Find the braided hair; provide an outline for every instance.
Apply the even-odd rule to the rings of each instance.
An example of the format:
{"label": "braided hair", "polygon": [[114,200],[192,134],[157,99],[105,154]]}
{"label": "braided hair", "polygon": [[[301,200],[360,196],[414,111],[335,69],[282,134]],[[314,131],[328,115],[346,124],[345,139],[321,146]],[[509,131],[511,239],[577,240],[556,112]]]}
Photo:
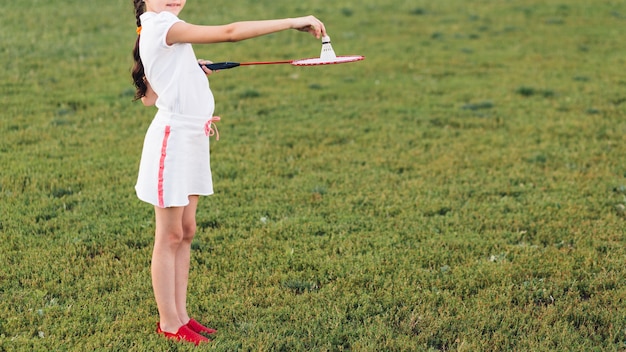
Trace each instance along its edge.
{"label": "braided hair", "polygon": [[[145,75],[144,68],[139,52],[139,46],[140,34],[139,32],[133,49],[133,53],[134,63],[131,73],[134,85],[136,89],[134,100],[138,100],[145,96],[147,91],[147,85],[145,79]],[[146,10],[146,6],[144,0],[133,0],[137,27],[141,27],[141,22],[140,17]]]}

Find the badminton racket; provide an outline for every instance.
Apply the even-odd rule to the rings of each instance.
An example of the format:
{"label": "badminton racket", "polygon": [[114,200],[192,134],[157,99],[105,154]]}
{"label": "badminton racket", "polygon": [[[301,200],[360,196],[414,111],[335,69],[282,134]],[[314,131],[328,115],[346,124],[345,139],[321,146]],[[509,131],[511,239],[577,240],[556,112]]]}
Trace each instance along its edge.
{"label": "badminton racket", "polygon": [[207,64],[203,65],[211,70],[220,70],[229,69],[241,66],[258,65],[285,64],[289,64],[295,66],[309,66],[324,65],[346,63],[364,60],[365,56],[337,56],[334,58],[329,59],[319,58],[314,58],[293,60],[273,61],[249,62],[245,62],[241,63],[237,62],[222,62]]}
{"label": "badminton racket", "polygon": [[309,66],[322,65],[346,63],[360,61],[366,57],[360,55],[348,56],[336,56],[331,44],[330,36],[324,36],[322,39],[322,49],[319,58],[313,58],[294,60],[273,61],[251,62],[240,63],[236,62],[219,62],[217,63],[205,64],[206,67],[212,70],[220,70],[233,68],[241,66],[256,65],[285,64],[290,64],[294,66]]}

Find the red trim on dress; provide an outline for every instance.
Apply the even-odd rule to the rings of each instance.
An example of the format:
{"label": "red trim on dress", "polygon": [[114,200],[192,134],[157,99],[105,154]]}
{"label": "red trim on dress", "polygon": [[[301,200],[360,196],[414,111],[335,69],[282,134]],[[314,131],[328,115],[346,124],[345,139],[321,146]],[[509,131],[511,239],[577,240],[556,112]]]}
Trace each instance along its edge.
{"label": "red trim on dress", "polygon": [[164,182],[163,178],[167,148],[168,141],[170,133],[170,126],[166,126],[165,129],[164,136],[162,144],[160,162],[159,162],[158,185],[158,202],[160,208],[164,208],[164,195],[163,182]]}

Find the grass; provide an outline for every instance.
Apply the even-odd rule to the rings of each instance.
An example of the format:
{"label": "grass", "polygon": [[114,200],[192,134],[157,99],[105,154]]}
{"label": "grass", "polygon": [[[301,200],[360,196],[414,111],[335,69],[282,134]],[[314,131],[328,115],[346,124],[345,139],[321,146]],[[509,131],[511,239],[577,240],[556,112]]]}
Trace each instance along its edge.
{"label": "grass", "polygon": [[[237,2],[189,0],[183,19],[206,24],[314,13],[325,21],[337,54],[364,54],[365,62],[323,67],[243,67],[214,74],[210,79],[217,103],[221,141],[211,143],[216,195],[201,200],[193,253],[189,307],[195,316],[221,330],[215,341],[199,350],[514,351],[618,351],[626,348],[624,219],[626,215],[625,115],[626,85],[621,29],[626,19],[626,5],[612,1],[412,1],[274,2],[270,5],[249,0]],[[72,0],[61,3],[26,0],[6,4],[0,28],[5,69],[0,72],[0,161],[0,351],[88,350],[197,350],[167,341],[153,333],[157,315],[151,289],[149,269],[153,228],[153,210],[136,199],[133,188],[143,137],[154,111],[133,103],[129,74],[135,26],[130,3],[124,0],[112,0],[95,5]],[[197,56],[217,61],[251,61],[318,56],[320,44],[300,33],[286,32],[246,42],[196,47]]]}

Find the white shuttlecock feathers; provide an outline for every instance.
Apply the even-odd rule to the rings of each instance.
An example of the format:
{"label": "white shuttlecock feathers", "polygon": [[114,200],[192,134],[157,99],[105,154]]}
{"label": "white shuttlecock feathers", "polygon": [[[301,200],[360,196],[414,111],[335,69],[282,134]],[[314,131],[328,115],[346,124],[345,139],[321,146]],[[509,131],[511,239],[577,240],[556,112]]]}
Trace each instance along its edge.
{"label": "white shuttlecock feathers", "polygon": [[323,36],[322,39],[322,47],[320,55],[320,59],[323,61],[331,61],[336,59],[337,57],[332,47],[330,37],[328,36]]}

